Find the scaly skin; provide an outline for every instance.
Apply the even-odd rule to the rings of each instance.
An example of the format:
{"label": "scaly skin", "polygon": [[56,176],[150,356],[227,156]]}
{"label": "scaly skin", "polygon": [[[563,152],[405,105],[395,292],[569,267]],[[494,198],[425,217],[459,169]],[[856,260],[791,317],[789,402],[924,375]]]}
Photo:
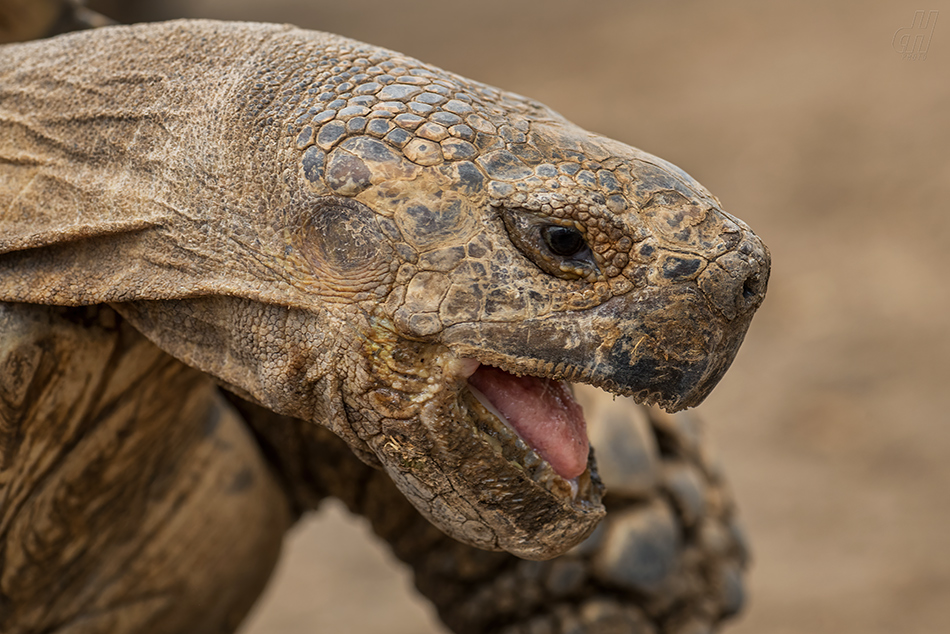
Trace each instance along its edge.
{"label": "scaly skin", "polygon": [[490,633],[523,634],[601,634],[605,632],[691,634],[712,631],[717,623],[737,613],[744,600],[741,573],[747,562],[747,550],[724,479],[699,422],[687,413],[672,415],[634,405],[626,399],[611,401],[584,394],[600,462],[608,490],[605,500],[609,513],[594,534],[575,549],[548,562],[535,562],[466,546],[440,533],[403,498],[386,475],[359,462],[340,440],[323,428],[276,414],[232,397],[282,478],[297,512],[315,508],[326,495],[340,498],[352,512],[366,516],[376,533],[389,543],[395,555],[413,568],[417,588],[432,601],[450,630],[462,634]]}
{"label": "scaly skin", "polygon": [[[604,514],[595,462],[571,486],[470,396],[465,380],[473,359],[511,372],[584,382],[674,410],[698,404],[726,371],[765,292],[770,260],[762,243],[688,175],[658,158],[577,128],[540,104],[475,83],[386,50],[319,33],[269,25],[181,22],[104,30],[0,48],[0,301],[66,306],[108,304],[164,351],[245,399],[277,414],[327,426],[365,463],[382,468],[423,517],[465,544],[542,560],[564,552],[589,535]],[[297,488],[288,450],[274,450],[274,464],[292,498]],[[554,226],[581,238],[580,248],[563,252],[543,237]],[[463,631],[454,599],[434,598],[451,626]],[[4,494],[31,479],[2,465]],[[22,431],[2,420],[11,431],[4,442],[15,457]],[[673,522],[668,502],[653,507],[661,524]],[[667,608],[646,613],[663,623],[675,621]],[[603,554],[592,565],[615,577]],[[713,621],[729,609],[699,610]],[[5,533],[8,549],[24,545]],[[44,423],[20,416],[23,428]]]}

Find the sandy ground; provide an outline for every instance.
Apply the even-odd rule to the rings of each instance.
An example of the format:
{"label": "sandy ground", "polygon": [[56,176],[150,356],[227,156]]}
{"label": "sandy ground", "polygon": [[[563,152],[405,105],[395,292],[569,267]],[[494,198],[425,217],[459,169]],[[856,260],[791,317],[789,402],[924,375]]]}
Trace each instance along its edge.
{"label": "sandy ground", "polygon": [[[388,46],[479,80],[540,99],[579,124],[655,153],[683,167],[719,196],[728,210],[747,221],[771,247],[774,265],[769,294],[730,373],[701,408],[725,460],[755,552],[748,609],[726,631],[733,634],[950,633],[950,367],[950,281],[950,1],[790,1],[520,0],[461,2],[409,0],[199,1],[167,5],[170,14],[290,22]],[[440,632],[427,606],[414,596],[407,576],[360,524],[331,509],[296,528],[276,576],[242,634],[322,632]],[[892,46],[897,29],[911,26],[917,8],[941,11],[925,60],[904,59]]]}

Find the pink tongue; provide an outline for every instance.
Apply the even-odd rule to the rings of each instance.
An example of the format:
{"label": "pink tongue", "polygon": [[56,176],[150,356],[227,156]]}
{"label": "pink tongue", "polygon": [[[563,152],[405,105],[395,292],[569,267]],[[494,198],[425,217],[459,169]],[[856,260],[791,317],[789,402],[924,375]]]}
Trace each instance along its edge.
{"label": "pink tongue", "polygon": [[589,450],[589,443],[586,431],[586,424],[581,407],[574,399],[567,385],[559,381],[528,376],[518,377],[491,366],[481,365],[468,379],[469,383],[484,395],[521,437],[528,444],[562,477],[569,480],[582,474],[586,468]]}

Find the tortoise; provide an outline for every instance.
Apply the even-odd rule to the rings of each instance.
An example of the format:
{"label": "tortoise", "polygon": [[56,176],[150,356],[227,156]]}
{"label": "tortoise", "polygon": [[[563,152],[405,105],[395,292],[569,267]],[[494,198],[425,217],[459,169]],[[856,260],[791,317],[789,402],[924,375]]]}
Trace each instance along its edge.
{"label": "tortoise", "polygon": [[[413,567],[417,585],[454,632],[700,632],[740,609],[746,551],[725,482],[694,418],[678,411],[699,404],[727,370],[765,293],[771,260],[762,241],[688,174],[658,157],[576,127],[540,103],[450,73],[389,50],[289,25],[176,20],[160,24],[109,27],[0,48],[0,559],[0,629],[5,632],[233,632],[267,581],[288,527],[327,497],[339,497]],[[597,387],[624,398],[599,408],[600,471],[571,382]]]}

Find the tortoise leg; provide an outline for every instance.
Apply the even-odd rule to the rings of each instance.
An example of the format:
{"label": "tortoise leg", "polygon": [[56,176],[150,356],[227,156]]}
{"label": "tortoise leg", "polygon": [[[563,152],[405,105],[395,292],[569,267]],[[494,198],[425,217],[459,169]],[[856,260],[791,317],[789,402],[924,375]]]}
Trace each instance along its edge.
{"label": "tortoise leg", "polygon": [[424,519],[398,491],[386,474],[363,464],[328,430],[299,420],[283,417],[231,397],[284,477],[298,511],[313,507],[325,495],[337,496],[354,512],[365,516],[398,557],[413,567],[417,588],[434,603],[447,627],[458,634],[494,633],[513,634],[704,634],[740,609],[743,599],[742,572],[748,556],[722,474],[715,462],[699,422],[690,414],[669,415],[604,395],[593,400],[583,394],[602,475],[607,485],[607,518],[588,540],[563,556],[544,562],[522,560],[508,554],[475,549],[450,539]]}
{"label": "tortoise leg", "polygon": [[31,632],[86,633],[233,632],[262,589],[276,561],[282,537],[291,520],[287,499],[238,415],[207,378],[160,351],[104,307],[66,309],[0,303],[0,631],[10,634]]}

